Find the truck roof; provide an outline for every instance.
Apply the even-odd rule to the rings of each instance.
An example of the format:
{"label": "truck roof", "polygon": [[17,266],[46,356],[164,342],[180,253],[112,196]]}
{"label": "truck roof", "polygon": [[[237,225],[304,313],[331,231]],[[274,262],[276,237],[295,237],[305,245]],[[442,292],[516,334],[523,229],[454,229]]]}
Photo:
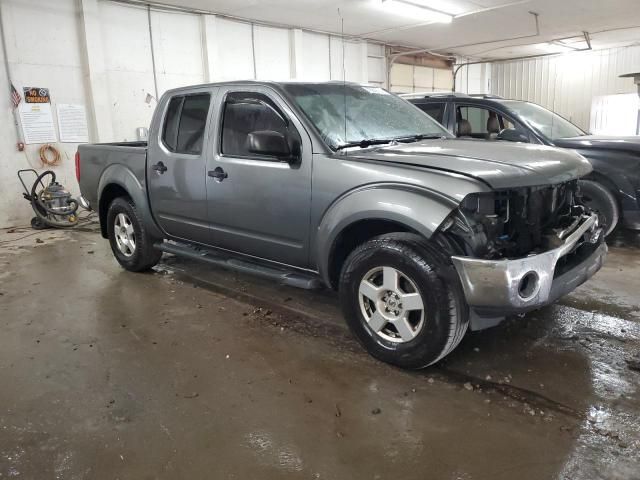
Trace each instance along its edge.
{"label": "truck roof", "polygon": [[177,93],[210,86],[238,86],[243,85],[266,86],[281,88],[285,85],[352,85],[350,86],[367,85],[362,83],[337,80],[316,82],[304,81],[273,81],[251,80],[234,80],[232,81],[214,82],[192,85],[170,89],[165,93]]}

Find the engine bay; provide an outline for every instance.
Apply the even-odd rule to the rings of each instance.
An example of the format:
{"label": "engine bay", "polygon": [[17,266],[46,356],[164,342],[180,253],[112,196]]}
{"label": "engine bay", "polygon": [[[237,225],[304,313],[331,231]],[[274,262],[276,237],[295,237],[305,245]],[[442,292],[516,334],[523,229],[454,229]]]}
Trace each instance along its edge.
{"label": "engine bay", "polygon": [[475,257],[485,259],[516,258],[542,252],[560,246],[566,237],[579,223],[581,218],[588,212],[582,204],[577,180],[552,186],[530,187],[467,195],[454,215],[445,221],[441,229],[453,236],[466,253]]}

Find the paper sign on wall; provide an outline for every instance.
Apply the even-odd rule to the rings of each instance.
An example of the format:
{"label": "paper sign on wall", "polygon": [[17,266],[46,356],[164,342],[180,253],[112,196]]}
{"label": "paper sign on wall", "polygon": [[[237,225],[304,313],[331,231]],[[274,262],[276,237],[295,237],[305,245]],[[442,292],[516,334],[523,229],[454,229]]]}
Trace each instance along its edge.
{"label": "paper sign on wall", "polygon": [[57,104],[57,111],[60,141],[66,143],[84,143],[88,142],[88,129],[85,109],[83,105],[69,104]]}
{"label": "paper sign on wall", "polygon": [[56,135],[50,103],[21,103],[19,108],[20,118],[24,136],[24,140],[26,144],[37,144],[52,143],[57,141]]}

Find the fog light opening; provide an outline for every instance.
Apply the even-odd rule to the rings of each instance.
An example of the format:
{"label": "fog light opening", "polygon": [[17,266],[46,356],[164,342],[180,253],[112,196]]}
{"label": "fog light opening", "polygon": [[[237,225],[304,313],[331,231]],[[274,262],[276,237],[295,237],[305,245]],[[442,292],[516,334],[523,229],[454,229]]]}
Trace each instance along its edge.
{"label": "fog light opening", "polygon": [[531,271],[524,275],[521,279],[519,284],[518,291],[519,295],[522,299],[527,300],[534,296],[537,293],[539,285],[539,278],[537,272]]}

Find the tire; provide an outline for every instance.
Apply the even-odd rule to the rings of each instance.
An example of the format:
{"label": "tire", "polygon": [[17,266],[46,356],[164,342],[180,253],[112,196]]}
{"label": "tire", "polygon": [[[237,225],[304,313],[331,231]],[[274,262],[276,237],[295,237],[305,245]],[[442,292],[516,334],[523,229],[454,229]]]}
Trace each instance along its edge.
{"label": "tire", "polygon": [[591,180],[580,180],[579,184],[582,197],[582,201],[585,206],[595,211],[599,216],[599,224],[602,226],[606,236],[613,232],[618,223],[620,215],[620,211],[618,203],[612,192],[607,188],[598,182]]}
{"label": "tire", "polygon": [[[157,264],[162,256],[162,252],[154,248],[152,241],[145,229],[144,223],[140,217],[133,202],[129,198],[120,197],[113,200],[108,209],[106,217],[108,236],[112,251],[117,261],[124,269],[134,272],[140,272],[148,270]],[[129,237],[128,241],[123,237]]]}
{"label": "tire", "polygon": [[[457,274],[442,248],[425,241],[417,235],[399,233],[383,235],[358,246],[346,259],[341,272],[339,285],[340,301],[345,319],[351,331],[373,357],[405,369],[420,369],[435,363],[450,353],[461,341],[469,325],[469,312]],[[399,273],[398,290],[399,303],[406,301],[396,311],[397,299],[388,295],[386,276],[391,268]],[[415,295],[409,303],[409,296],[413,293],[420,294],[423,310],[412,310],[410,304],[415,304]],[[399,318],[407,319],[409,325],[408,329]],[[385,322],[388,317],[393,318],[395,323]],[[404,325],[400,330],[395,325]],[[371,297],[379,299],[375,303]]]}

